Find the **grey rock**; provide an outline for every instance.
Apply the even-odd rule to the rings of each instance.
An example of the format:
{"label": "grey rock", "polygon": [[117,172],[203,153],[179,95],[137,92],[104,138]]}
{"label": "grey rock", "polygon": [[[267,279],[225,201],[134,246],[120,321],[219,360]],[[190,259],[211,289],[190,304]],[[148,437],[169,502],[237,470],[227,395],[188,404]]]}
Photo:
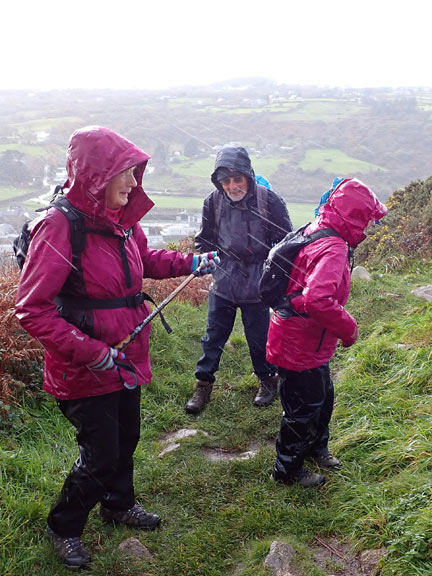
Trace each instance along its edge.
{"label": "grey rock", "polygon": [[428,301],[432,301],[432,285],[426,285],[412,290],[412,293]]}
{"label": "grey rock", "polygon": [[270,551],[264,562],[265,567],[271,570],[273,576],[296,576],[291,570],[291,563],[296,553],[295,549],[290,544],[276,541],[273,541],[270,547]]}
{"label": "grey rock", "polygon": [[385,548],[381,548],[379,549],[374,549],[363,551],[360,555],[360,561],[362,573],[367,576],[377,576],[380,571],[379,565],[380,561],[385,555]]}
{"label": "grey rock", "polygon": [[361,280],[368,281],[372,280],[372,278],[368,271],[362,266],[356,266],[352,271],[351,277],[357,279]]}
{"label": "grey rock", "polygon": [[127,555],[139,558],[144,558],[150,561],[155,560],[149,551],[137,538],[132,537],[125,540],[119,544],[118,549],[120,551]]}

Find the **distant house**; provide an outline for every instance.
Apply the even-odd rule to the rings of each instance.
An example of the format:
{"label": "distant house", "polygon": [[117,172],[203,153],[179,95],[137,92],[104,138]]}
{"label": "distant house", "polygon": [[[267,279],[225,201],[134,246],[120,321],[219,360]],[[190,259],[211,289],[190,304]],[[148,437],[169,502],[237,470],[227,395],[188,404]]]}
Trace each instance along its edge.
{"label": "distant house", "polygon": [[55,172],[54,178],[54,182],[62,184],[66,181],[68,176],[65,168],[57,168]]}
{"label": "distant house", "polygon": [[180,223],[178,224],[172,224],[167,226],[162,229],[161,234],[165,242],[177,242],[195,234],[197,231],[197,226],[192,226],[186,223],[184,224]]}
{"label": "distant house", "polygon": [[187,210],[183,210],[183,211],[177,214],[176,217],[176,222],[188,223],[192,226],[195,225],[199,225],[201,221],[201,214],[193,213],[188,212]]}

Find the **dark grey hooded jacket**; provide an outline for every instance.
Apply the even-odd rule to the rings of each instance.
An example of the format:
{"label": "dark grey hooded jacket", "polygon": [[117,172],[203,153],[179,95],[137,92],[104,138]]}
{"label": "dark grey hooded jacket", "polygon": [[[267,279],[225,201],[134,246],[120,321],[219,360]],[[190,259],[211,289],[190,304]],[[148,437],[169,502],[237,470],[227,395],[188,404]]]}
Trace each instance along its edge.
{"label": "dark grey hooded jacket", "polygon": [[[201,252],[218,250],[221,261],[214,274],[211,289],[217,295],[236,304],[260,302],[258,286],[263,264],[271,247],[292,230],[292,224],[284,201],[276,193],[256,184],[254,171],[247,151],[243,147],[226,146],[219,151],[211,179],[216,188],[204,201],[201,228],[195,238],[196,248]],[[240,202],[232,202],[226,194],[217,179],[218,169],[223,167],[237,171],[246,176],[248,180],[248,193]],[[258,193],[261,199],[258,203]]]}

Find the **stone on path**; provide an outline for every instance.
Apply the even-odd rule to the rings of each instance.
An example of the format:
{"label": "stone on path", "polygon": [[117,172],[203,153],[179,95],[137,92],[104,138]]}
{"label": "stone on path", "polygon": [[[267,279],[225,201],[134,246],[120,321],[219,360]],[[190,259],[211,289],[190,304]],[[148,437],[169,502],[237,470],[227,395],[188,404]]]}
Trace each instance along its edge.
{"label": "stone on path", "polygon": [[150,561],[155,560],[147,548],[135,537],[132,537],[127,539],[120,543],[118,547],[119,551],[131,556],[138,558],[144,558]]}
{"label": "stone on path", "polygon": [[351,277],[357,279],[366,281],[370,281],[372,278],[368,271],[362,266],[356,266],[352,271]]}
{"label": "stone on path", "polygon": [[432,285],[425,285],[427,286],[422,286],[412,290],[412,293],[428,301],[432,301]]}

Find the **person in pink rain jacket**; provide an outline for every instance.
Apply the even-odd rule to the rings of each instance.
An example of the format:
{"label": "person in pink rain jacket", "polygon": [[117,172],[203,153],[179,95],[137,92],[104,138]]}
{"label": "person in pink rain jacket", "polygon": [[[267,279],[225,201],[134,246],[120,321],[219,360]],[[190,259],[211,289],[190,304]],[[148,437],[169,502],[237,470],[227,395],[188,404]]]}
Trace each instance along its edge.
{"label": "person in pink rain jacket", "polygon": [[297,483],[305,487],[318,486],[324,483],[324,477],[309,470],[303,466],[305,458],[313,459],[323,470],[332,470],[340,468],[340,461],[331,454],[328,447],[330,421],[333,409],[334,391],[329,369],[329,361],[334,355],[338,341],[345,347],[351,346],[356,341],[358,333],[356,321],[344,308],[349,296],[350,280],[349,250],[354,248],[366,238],[365,231],[370,224],[380,219],[387,213],[387,209],[369,188],[357,179],[344,179],[331,193],[327,202],[320,207],[318,216],[305,230],[305,234],[324,228],[333,228],[339,235],[324,237],[303,247],[295,258],[286,294],[299,293],[290,299],[292,314],[280,314],[276,311],[271,318],[267,343],[267,360],[277,366],[280,379],[280,396],[283,409],[283,415],[276,445],[276,459],[272,475],[272,479],[288,484]]}
{"label": "person in pink rain jacket", "polygon": [[[142,277],[158,279],[188,275],[205,259],[216,254],[185,254],[175,251],[150,249],[139,221],[154,205],[142,188],[142,178],[150,156],[124,137],[104,127],[91,126],[76,131],[71,137],[67,155],[68,179],[64,186],[71,209],[80,214],[85,227],[85,246],[79,257],[72,254],[71,227],[59,208],[51,207],[33,230],[18,289],[16,313],[21,325],[45,347],[43,390],[54,396],[61,411],[76,429],[79,455],[64,483],[60,496],[49,513],[47,533],[60,559],[70,568],[85,567],[90,561],[90,555],[80,540],[91,509],[100,501],[100,514],[105,521],[145,529],[155,529],[160,523],[159,515],[145,511],[135,500],[133,480],[133,456],[140,434],[140,386],[150,383],[152,377],[149,353],[150,323],[122,353],[114,347],[151,313],[142,293]],[[202,273],[212,271],[208,266]]]}

